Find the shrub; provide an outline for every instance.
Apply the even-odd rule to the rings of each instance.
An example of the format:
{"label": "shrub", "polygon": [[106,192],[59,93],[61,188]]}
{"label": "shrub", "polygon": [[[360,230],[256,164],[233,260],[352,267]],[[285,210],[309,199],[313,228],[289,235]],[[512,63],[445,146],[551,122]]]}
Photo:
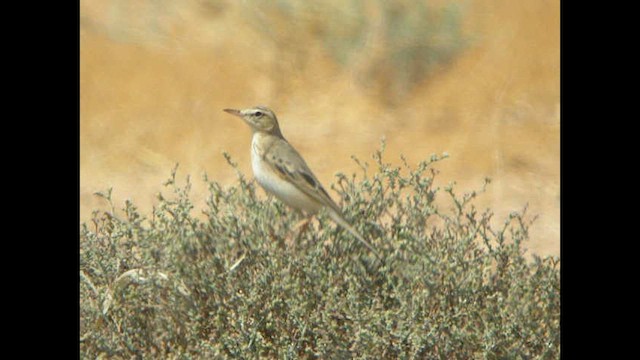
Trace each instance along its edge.
{"label": "shrub", "polygon": [[433,185],[437,172],[432,165],[444,157],[437,155],[413,168],[406,164],[396,167],[382,161],[382,150],[374,154],[374,167],[357,159],[364,173],[361,178],[339,174],[333,189],[338,192],[345,215],[386,259],[381,263],[346,231],[337,228],[323,212],[304,232],[294,228],[300,218],[275,199],[258,197],[256,184],[238,171],[238,183],[226,188],[204,176],[210,190],[202,216],[193,216],[194,207],[189,198],[190,178],[183,187],[177,184],[175,168],[166,184],[171,195],[158,194],[158,203],[148,218],[142,215],[129,200],[117,216],[110,191],[98,194],[111,203],[112,211],[94,212],[91,222],[81,224],[80,272],[81,358],[153,358],[176,359],[223,358],[401,358],[440,359],[559,358],[559,261],[554,257],[526,259],[522,246],[532,220],[524,211],[514,212],[498,227],[491,226],[491,210],[479,211],[472,202],[484,190],[457,195],[454,183],[441,189]]}

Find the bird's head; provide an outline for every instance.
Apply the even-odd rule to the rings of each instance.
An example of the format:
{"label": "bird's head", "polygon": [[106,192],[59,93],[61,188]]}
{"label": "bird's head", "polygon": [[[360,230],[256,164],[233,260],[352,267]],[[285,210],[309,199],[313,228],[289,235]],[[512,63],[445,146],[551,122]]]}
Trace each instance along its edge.
{"label": "bird's head", "polygon": [[250,126],[254,132],[259,131],[277,135],[281,135],[276,115],[273,111],[266,107],[262,106],[257,106],[251,108],[239,110],[233,109],[224,109],[224,111],[231,114],[239,117],[245,121]]}

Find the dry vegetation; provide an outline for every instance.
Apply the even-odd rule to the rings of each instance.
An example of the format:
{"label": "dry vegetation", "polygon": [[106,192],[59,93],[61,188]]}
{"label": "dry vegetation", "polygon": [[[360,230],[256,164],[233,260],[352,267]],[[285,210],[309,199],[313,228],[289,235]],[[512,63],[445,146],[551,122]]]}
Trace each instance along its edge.
{"label": "dry vegetation", "polygon": [[125,203],[121,215],[116,215],[109,191],[100,195],[113,207],[82,224],[80,260],[80,350],[83,358],[96,359],[297,359],[559,359],[560,346],[560,278],[558,257],[524,257],[532,217],[524,211],[513,212],[497,226],[491,226],[492,211],[477,209],[475,202],[485,189],[462,194],[455,186],[435,187],[437,155],[413,167],[392,165],[384,160],[382,151],[374,153],[374,163],[362,168],[362,181],[341,174],[334,189],[340,196],[345,213],[380,253],[383,261],[379,261],[347,233],[332,226],[323,212],[306,232],[291,231],[300,218],[275,199],[259,199],[256,185],[239,172],[237,182],[227,187],[206,178],[209,190],[202,219],[194,217],[190,194],[191,182],[172,174],[151,215],[143,216],[132,202]]}

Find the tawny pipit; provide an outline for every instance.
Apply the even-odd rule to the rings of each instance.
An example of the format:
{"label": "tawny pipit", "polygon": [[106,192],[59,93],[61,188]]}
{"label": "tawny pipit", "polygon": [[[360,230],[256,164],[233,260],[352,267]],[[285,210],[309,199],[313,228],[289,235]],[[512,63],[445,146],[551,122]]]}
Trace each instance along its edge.
{"label": "tawny pipit", "polygon": [[338,205],[334,202],[307,165],[303,158],[287,141],[282,134],[275,114],[270,109],[260,106],[242,110],[224,109],[224,111],[241,118],[250,126],[253,132],[251,147],[252,170],[257,181],[267,192],[274,195],[286,204],[309,215],[316,214],[321,208],[326,208],[331,219],[346,229],[352,234],[380,259],[380,255],[374,249],[344,218]]}

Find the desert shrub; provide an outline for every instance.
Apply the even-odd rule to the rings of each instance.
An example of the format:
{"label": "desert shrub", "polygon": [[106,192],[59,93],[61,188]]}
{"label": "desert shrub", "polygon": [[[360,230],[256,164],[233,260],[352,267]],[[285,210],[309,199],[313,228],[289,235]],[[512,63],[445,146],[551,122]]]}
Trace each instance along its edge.
{"label": "desert shrub", "polygon": [[472,202],[486,189],[458,195],[454,183],[440,189],[433,184],[437,174],[434,165],[444,157],[434,156],[413,168],[404,162],[400,167],[384,162],[381,149],[373,157],[373,166],[358,159],[362,176],[338,174],[333,189],[338,193],[345,215],[380,252],[385,260],[380,262],[347,232],[337,228],[323,212],[303,231],[295,225],[302,219],[275,199],[259,197],[257,185],[238,171],[238,182],[227,188],[204,176],[209,189],[206,207],[197,214],[189,197],[191,179],[179,186],[175,168],[166,184],[168,194],[159,194],[157,204],[146,217],[128,200],[118,212],[111,201],[111,191],[98,194],[111,204],[111,211],[95,212],[91,221],[80,225],[80,347],[82,358],[143,359],[263,358],[460,359],[478,358],[497,359],[559,358],[559,261],[554,257],[525,257],[524,246],[532,219],[525,210],[514,212],[496,227],[490,210],[479,211]]}

